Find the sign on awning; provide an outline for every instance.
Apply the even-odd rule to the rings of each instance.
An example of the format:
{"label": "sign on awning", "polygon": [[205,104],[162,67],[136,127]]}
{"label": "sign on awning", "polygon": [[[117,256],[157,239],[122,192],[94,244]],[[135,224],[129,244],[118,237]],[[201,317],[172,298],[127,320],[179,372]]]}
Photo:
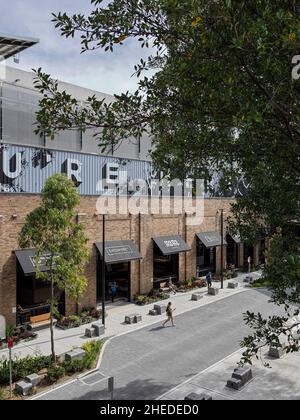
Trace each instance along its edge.
{"label": "sign on awning", "polygon": [[[24,250],[16,250],[15,253],[17,260],[18,260],[25,275],[26,276],[34,275],[35,274],[37,269],[36,258],[36,250],[34,249],[26,249]],[[40,259],[39,265],[39,269],[41,272],[45,272],[49,270],[49,267],[47,267],[47,260],[49,259],[49,255],[45,254]]]}
{"label": "sign on awning", "polygon": [[153,238],[153,240],[156,244],[164,256],[165,255],[169,255],[183,252],[187,252],[191,250],[191,249],[185,241],[179,235],[176,235],[172,236],[166,236]]}
{"label": "sign on awning", "polygon": [[[136,260],[143,259],[137,247],[132,240],[125,240],[123,241],[111,241],[105,242],[105,264],[114,264],[123,262],[127,262],[132,260]],[[103,247],[102,243],[95,243],[96,246],[102,258],[103,256]]]}
{"label": "sign on awning", "polygon": [[[197,236],[206,248],[211,248],[215,247],[220,246],[222,245],[222,240],[221,235],[217,232],[205,232],[203,233],[198,233]],[[228,245],[225,239],[223,241],[223,245]]]}

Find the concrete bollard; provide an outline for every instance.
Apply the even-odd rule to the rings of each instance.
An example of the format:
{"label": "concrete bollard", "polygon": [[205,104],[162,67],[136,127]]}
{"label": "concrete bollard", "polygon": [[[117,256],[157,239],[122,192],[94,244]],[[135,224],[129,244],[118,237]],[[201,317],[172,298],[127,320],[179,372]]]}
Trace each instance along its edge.
{"label": "concrete bollard", "polygon": [[217,288],[212,287],[208,289],[208,294],[211,295],[215,296],[219,294],[219,289]]}

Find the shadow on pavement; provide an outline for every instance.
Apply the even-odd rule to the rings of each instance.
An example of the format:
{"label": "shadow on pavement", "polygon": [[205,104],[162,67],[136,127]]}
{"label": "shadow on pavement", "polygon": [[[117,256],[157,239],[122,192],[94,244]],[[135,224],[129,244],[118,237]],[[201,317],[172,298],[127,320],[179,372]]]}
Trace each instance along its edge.
{"label": "shadow on pavement", "polygon": [[[136,380],[129,383],[126,386],[118,388],[115,388],[114,395],[114,400],[145,400],[149,398],[149,395],[155,395],[158,397],[169,390],[171,388],[170,384],[165,383],[165,384],[156,382],[151,379],[147,379],[143,380]],[[76,398],[72,398],[72,400],[106,400],[110,398],[107,390],[91,390]]]}

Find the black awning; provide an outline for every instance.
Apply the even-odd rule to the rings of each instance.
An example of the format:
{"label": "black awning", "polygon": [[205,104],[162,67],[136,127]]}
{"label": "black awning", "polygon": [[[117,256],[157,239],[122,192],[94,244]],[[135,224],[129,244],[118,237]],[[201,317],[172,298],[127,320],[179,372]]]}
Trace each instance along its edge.
{"label": "black awning", "polygon": [[178,235],[173,235],[175,236],[165,236],[153,238],[153,240],[159,248],[163,255],[169,255],[183,252],[187,252],[191,250],[191,249],[182,238],[182,237]]}
{"label": "black awning", "polygon": [[[25,275],[26,276],[34,275],[36,272],[37,265],[36,264],[36,253],[35,249],[26,249],[24,250],[16,250],[15,253],[17,260],[18,260]],[[49,258],[49,257],[46,253],[40,260],[40,264],[39,269],[41,272],[45,272],[49,270],[49,269],[46,265],[47,258]]]}
{"label": "black awning", "polygon": [[[142,257],[137,247],[132,240],[127,240],[121,241],[115,241],[105,242],[105,264],[114,264],[122,262],[129,262],[127,261],[142,259]],[[102,243],[95,243],[96,246],[102,258],[103,256],[103,247]]]}
{"label": "black awning", "polygon": [[[221,235],[217,232],[205,232],[203,233],[198,233],[197,236],[202,243],[203,243],[206,248],[211,248],[219,246],[223,245],[222,244],[222,240]],[[225,239],[223,241],[224,246],[225,245],[227,245],[227,243]]]}

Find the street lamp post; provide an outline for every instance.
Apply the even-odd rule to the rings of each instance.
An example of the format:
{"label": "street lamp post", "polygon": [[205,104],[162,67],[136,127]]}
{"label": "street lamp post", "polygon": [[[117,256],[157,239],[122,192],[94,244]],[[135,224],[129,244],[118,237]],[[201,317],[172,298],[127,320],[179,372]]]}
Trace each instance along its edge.
{"label": "street lamp post", "polygon": [[105,274],[106,274],[105,269],[106,268],[105,265],[105,215],[103,215],[103,232],[102,237],[103,241],[102,242],[102,323],[105,327],[105,294],[106,290],[105,285],[106,281]]}
{"label": "street lamp post", "polygon": [[224,289],[224,234],[223,236],[224,230],[224,211],[223,209],[219,210],[221,211],[221,289]]}

